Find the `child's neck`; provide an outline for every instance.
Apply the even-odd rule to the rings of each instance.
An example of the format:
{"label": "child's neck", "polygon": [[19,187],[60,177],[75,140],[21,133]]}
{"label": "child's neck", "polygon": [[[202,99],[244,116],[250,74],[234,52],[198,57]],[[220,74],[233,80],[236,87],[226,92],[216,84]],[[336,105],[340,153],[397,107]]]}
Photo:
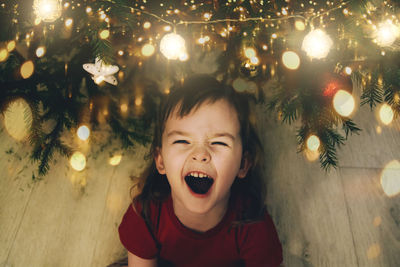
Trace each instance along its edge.
{"label": "child's neck", "polygon": [[228,209],[229,197],[227,197],[221,204],[216,206],[208,212],[203,214],[194,213],[189,211],[178,201],[173,201],[174,212],[177,217],[182,224],[188,228],[195,231],[200,232],[206,232],[214,227],[222,220]]}

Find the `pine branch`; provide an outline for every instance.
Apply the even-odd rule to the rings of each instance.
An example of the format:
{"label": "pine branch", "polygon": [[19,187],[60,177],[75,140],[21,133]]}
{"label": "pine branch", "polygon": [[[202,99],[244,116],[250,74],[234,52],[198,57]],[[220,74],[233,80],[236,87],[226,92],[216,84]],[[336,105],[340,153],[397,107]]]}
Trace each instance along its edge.
{"label": "pine branch", "polygon": [[363,92],[361,96],[361,101],[362,99],[361,105],[368,104],[370,105],[371,111],[377,104],[382,103],[383,99],[383,91],[382,84],[378,82],[378,74],[373,72],[371,82],[365,87]]}

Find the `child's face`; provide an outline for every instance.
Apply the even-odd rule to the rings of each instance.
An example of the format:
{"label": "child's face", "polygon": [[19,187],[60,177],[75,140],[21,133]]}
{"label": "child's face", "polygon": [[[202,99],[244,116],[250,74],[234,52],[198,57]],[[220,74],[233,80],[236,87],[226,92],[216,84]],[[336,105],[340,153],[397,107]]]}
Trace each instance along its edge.
{"label": "child's face", "polygon": [[[217,206],[227,205],[230,193],[230,188],[236,177],[242,178],[246,176],[249,165],[246,159],[242,161],[242,146],[240,134],[240,128],[237,113],[233,107],[224,100],[220,100],[214,103],[205,102],[196,110],[181,118],[176,115],[176,108],[166,122],[162,138],[162,145],[155,158],[157,168],[160,174],[166,174],[171,190],[173,201],[177,201],[190,212],[205,214]],[[209,178],[199,178],[205,175]]]}

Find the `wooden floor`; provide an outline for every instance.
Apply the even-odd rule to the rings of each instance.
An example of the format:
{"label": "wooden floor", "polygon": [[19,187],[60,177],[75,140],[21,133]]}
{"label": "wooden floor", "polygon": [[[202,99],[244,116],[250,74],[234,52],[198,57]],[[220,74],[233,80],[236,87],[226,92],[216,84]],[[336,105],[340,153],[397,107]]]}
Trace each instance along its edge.
{"label": "wooden floor", "polygon": [[[268,209],[277,227],[284,249],[284,266],[338,266],[342,267],[367,266],[400,267],[400,194],[390,197],[385,194],[380,181],[384,167],[392,160],[400,161],[400,124],[399,119],[390,126],[381,125],[375,117],[374,113],[364,109],[353,119],[363,130],[360,135],[352,136],[339,152],[340,167],[327,173],[320,169],[318,161],[309,162],[303,154],[296,153],[295,126],[280,125],[261,108],[259,112],[259,119],[267,154],[268,194]],[[117,143],[104,147],[92,144],[86,147],[88,158],[87,168],[82,172],[73,171],[66,159],[56,157],[57,162],[51,166],[49,174],[40,181],[32,181],[32,172],[36,170],[29,160],[29,146],[25,143],[17,142],[8,135],[1,122],[0,131],[0,168],[2,172],[0,182],[0,266],[15,267],[23,266],[42,267],[65,266],[88,267],[106,266],[124,255],[124,250],[118,239],[117,228],[129,201],[129,189],[132,184],[130,175],[138,175],[146,165],[142,159],[147,150],[143,146],[124,153],[121,163],[117,166],[108,165],[110,154],[119,152]],[[392,169],[390,173],[400,181],[400,169]],[[102,133],[94,133],[98,140],[102,139]],[[379,125],[382,132],[376,132]],[[80,143],[72,142],[78,147]]]}

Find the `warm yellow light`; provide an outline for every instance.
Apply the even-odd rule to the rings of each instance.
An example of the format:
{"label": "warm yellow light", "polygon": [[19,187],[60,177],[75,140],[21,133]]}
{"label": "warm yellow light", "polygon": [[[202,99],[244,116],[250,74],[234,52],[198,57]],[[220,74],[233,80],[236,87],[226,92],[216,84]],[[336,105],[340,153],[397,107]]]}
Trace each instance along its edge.
{"label": "warm yellow light", "polygon": [[37,48],[36,51],[36,56],[40,58],[40,57],[44,56],[45,52],[45,47],[41,46]]}
{"label": "warm yellow light", "polygon": [[287,51],[283,53],[282,57],[282,61],[285,67],[292,70],[298,69],[300,65],[300,59],[296,52],[291,51]]}
{"label": "warm yellow light", "polygon": [[34,21],[35,26],[36,25],[39,25],[41,23],[41,19],[40,18],[36,18]]}
{"label": "warm yellow light", "polygon": [[348,92],[344,90],[338,90],[335,95],[333,99],[333,105],[336,112],[340,115],[346,117],[350,115],[353,111],[355,107],[355,101],[352,95]]}
{"label": "warm yellow light", "polygon": [[86,166],[86,158],[83,153],[76,151],[78,152],[74,152],[70,159],[70,164],[73,169],[77,171],[82,171]]}
{"label": "warm yellow light", "polygon": [[185,40],[179,35],[174,33],[170,33],[165,35],[164,35],[161,41],[160,46],[160,50],[163,55],[168,59],[175,60],[179,58],[182,55],[186,53],[185,42]]}
{"label": "warm yellow light", "polygon": [[84,141],[88,139],[90,135],[90,129],[85,125],[83,125],[79,127],[77,131],[77,135],[80,139]]}
{"label": "warm yellow light", "polygon": [[246,57],[250,59],[251,58],[256,56],[256,50],[252,47],[248,47],[244,49],[244,53]]}
{"label": "warm yellow light", "polygon": [[18,98],[10,103],[9,103],[4,113],[4,124],[5,128],[10,136],[17,140],[21,140],[25,139],[28,135],[30,131],[32,124],[32,113],[31,109],[29,105],[23,98]]}
{"label": "warm yellow light", "polygon": [[318,150],[320,146],[320,139],[315,135],[310,135],[307,139],[306,143],[308,150],[313,151],[315,151],[314,152]]}
{"label": "warm yellow light", "polygon": [[300,20],[296,20],[295,23],[295,28],[300,31],[304,31],[305,30],[305,26],[304,22]]}
{"label": "warm yellow light", "polygon": [[172,29],[170,25],[166,25],[165,27],[164,25],[164,31],[168,32],[172,30],[170,29]]}
{"label": "warm yellow light", "polygon": [[151,23],[150,22],[146,22],[143,24],[143,28],[145,29],[149,29],[151,27]]}
{"label": "warm yellow light", "polygon": [[319,29],[316,29],[307,34],[304,39],[302,44],[302,48],[310,58],[314,58],[319,59],[325,58],[328,54],[333,43],[330,37],[323,31]]}
{"label": "warm yellow light", "polygon": [[124,104],[121,104],[120,108],[122,113],[123,111],[124,113],[127,112],[128,108],[128,105],[126,103],[122,103]]}
{"label": "warm yellow light", "polygon": [[65,26],[68,27],[70,27],[72,25],[73,21],[73,19],[69,18],[65,21]]}
{"label": "warm yellow light", "polygon": [[351,75],[352,71],[351,67],[347,67],[349,66],[345,67],[344,71],[347,75]]}
{"label": "warm yellow light", "polygon": [[141,106],[142,104],[142,99],[143,98],[139,97],[135,99],[135,105],[137,106]]}
{"label": "warm yellow light", "polygon": [[9,42],[8,41],[7,48],[8,52],[10,52],[14,50],[16,46],[16,42],[13,40]]}
{"label": "warm yellow light", "polygon": [[147,44],[143,45],[143,46],[141,50],[142,55],[147,56],[152,56],[155,51],[155,47],[151,44]]}
{"label": "warm yellow light", "polygon": [[390,162],[384,167],[384,168],[381,175],[381,185],[384,192],[387,196],[392,197],[400,193],[400,163],[398,160],[394,160]]}
{"label": "warm yellow light", "polygon": [[123,56],[124,55],[124,51],[123,50],[119,50],[118,53],[118,55]]}
{"label": "warm yellow light", "polygon": [[343,14],[348,15],[349,13],[348,9],[346,8],[344,9],[343,10]]}
{"label": "warm yellow light", "polygon": [[104,30],[102,30],[99,34],[100,38],[103,39],[107,39],[109,37],[110,33],[110,31],[106,29]]}
{"label": "warm yellow light", "polygon": [[267,50],[268,48],[268,46],[264,44],[262,47],[263,50]]}
{"label": "warm yellow light", "polygon": [[119,154],[117,155],[112,156],[109,160],[109,164],[113,166],[119,165],[121,161],[122,157],[123,156]]}
{"label": "warm yellow light", "polygon": [[379,24],[378,28],[375,33],[376,35],[376,41],[380,46],[384,47],[391,46],[397,38],[398,37],[400,32],[398,26],[393,24],[392,20],[388,20],[384,22]]}
{"label": "warm yellow light", "polygon": [[0,62],[1,62],[5,61],[8,57],[9,53],[8,53],[7,49],[3,48],[1,49],[0,50]]}
{"label": "warm yellow light", "polygon": [[46,22],[52,22],[54,21],[61,16],[62,8],[61,1],[59,0],[34,0],[33,5],[34,11],[36,16],[42,20]]}
{"label": "warm yellow light", "polygon": [[29,60],[29,61],[24,62],[21,67],[20,71],[22,78],[26,79],[30,77],[33,74],[34,70],[34,66],[33,62]]}
{"label": "warm yellow light", "polygon": [[379,111],[379,115],[380,119],[381,120],[383,124],[388,125],[393,121],[394,115],[393,109],[388,104],[384,103],[381,107]]}
{"label": "warm yellow light", "polygon": [[271,36],[272,39],[276,39],[277,38],[277,34],[275,33],[274,32]]}
{"label": "warm yellow light", "polygon": [[86,13],[91,13],[92,12],[92,8],[91,7],[87,7],[86,9]]}

